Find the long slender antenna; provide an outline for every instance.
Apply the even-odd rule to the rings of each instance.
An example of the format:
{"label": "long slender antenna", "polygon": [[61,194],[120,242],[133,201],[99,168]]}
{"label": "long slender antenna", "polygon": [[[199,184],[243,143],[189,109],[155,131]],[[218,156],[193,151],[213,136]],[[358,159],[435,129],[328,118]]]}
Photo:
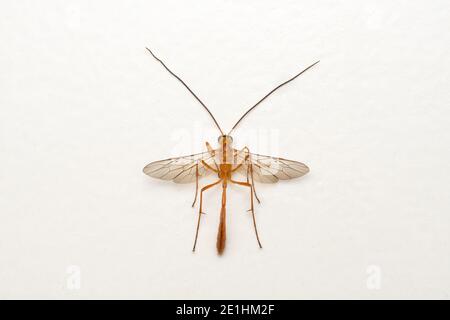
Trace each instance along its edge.
{"label": "long slender antenna", "polygon": [[292,81],[311,68],[315,65],[321,61],[319,60],[308,67],[293,77],[277,86],[267,94],[254,105],[244,113],[242,117],[237,121],[228,134],[229,136],[233,130],[234,130],[244,117],[260,104],[263,101],[274,92],[281,87]]}
{"label": "long slender antenna", "polygon": [[224,134],[218,123],[211,112],[210,111],[207,107],[200,99],[189,87],[184,81],[167,67],[162,60],[160,60],[147,46],[146,48],[155,59],[162,64],[162,65],[167,71],[184,85],[187,89],[206,110],[212,118],[222,135],[224,135]]}

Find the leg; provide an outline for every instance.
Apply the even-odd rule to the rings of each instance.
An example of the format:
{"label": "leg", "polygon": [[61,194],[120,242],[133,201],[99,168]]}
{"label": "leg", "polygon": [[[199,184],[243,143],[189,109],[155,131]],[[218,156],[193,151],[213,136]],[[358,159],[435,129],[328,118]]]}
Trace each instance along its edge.
{"label": "leg", "polygon": [[[240,168],[245,164],[247,164],[247,162],[249,155],[249,149],[246,147],[245,147],[240,150],[234,150],[233,159],[233,164],[237,165],[231,170],[232,173],[236,171]],[[239,153],[241,153],[242,152],[246,152],[246,153],[243,160],[239,163],[238,163],[236,159]]]}
{"label": "leg", "polygon": [[[256,193],[253,175],[253,166],[250,162],[249,167],[249,168],[251,179],[251,183],[253,188],[253,192],[255,197],[258,202],[259,203],[260,203],[260,199],[258,197]],[[247,178],[248,180],[248,175]]]}
{"label": "leg", "polygon": [[[199,169],[199,164],[197,161],[196,168],[196,188],[194,200],[192,204],[192,206],[193,208],[196,202],[198,191],[198,184],[199,174],[198,167]],[[216,167],[216,169],[215,169],[209,165],[202,159],[200,162],[205,168],[217,173],[218,173],[218,168],[216,163],[214,159],[213,160]],[[213,150],[208,142],[206,142],[207,149],[211,156],[215,156],[215,151]]]}
{"label": "leg", "polygon": [[250,152],[247,146],[237,152],[245,152],[245,155],[243,161],[236,166],[232,171],[233,172],[237,171],[241,166],[246,165],[247,167],[246,177],[247,183],[250,183],[249,179],[249,175],[251,178],[251,183],[253,187],[253,191],[252,191],[259,204],[260,200],[257,195],[256,192],[254,185],[253,170],[253,166],[250,157]]}
{"label": "leg", "polygon": [[202,207],[203,201],[202,203],[203,197],[203,192],[208,189],[218,184],[223,180],[221,179],[211,184],[205,186],[201,189],[200,194],[200,202],[198,219],[196,231],[195,239],[193,247],[193,253],[195,250],[196,244],[197,242],[199,229],[201,214],[203,213],[202,211]]}
{"label": "leg", "polygon": [[219,168],[214,158],[216,154],[215,150],[213,149],[209,143],[210,142],[207,142],[205,143],[208,151],[213,158],[213,161],[217,171],[216,172],[220,169]]}
{"label": "leg", "polygon": [[220,170],[216,169],[213,168],[209,165],[203,160],[201,160],[201,163],[208,169],[214,172],[218,173],[219,171]]}
{"label": "leg", "polygon": [[239,164],[230,171],[233,173],[242,167],[243,163],[241,163]]}
{"label": "leg", "polygon": [[254,209],[253,198],[253,187],[251,183],[245,182],[235,181],[230,179],[230,181],[231,183],[249,187],[250,189],[250,197],[251,207],[249,211],[251,211],[252,215],[253,223],[255,232],[259,247],[262,248],[257,229],[256,224]]}
{"label": "leg", "polygon": [[[198,166],[198,162],[196,165],[196,188],[194,200],[192,204],[192,206],[193,208],[196,202],[198,191],[198,183],[199,177]],[[213,168],[207,164],[207,163],[202,160],[201,159],[202,164],[208,169],[212,170],[214,172],[219,172]]]}
{"label": "leg", "polygon": [[198,166],[198,162],[196,165],[196,183],[195,196],[194,200],[192,204],[192,206],[193,208],[196,202],[198,191],[198,185],[199,177]]}
{"label": "leg", "polygon": [[246,182],[249,183],[250,183],[249,178],[250,170],[250,166],[247,166],[246,177]]}

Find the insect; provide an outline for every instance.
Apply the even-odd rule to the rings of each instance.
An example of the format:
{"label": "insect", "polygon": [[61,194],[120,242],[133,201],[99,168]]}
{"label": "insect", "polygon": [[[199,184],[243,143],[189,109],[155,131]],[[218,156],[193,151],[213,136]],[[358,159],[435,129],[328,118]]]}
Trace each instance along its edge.
{"label": "insect", "polygon": [[[150,49],[146,48],[155,59],[174,77],[183,84],[186,88],[205,109],[211,117],[221,134],[218,139],[219,146],[215,149],[206,141],[206,152],[157,161],[151,163],[144,167],[143,172],[152,177],[167,180],[171,180],[177,183],[196,183],[194,202],[193,200],[192,207],[196,204],[199,191],[199,178],[211,173],[217,175],[217,180],[210,184],[203,186],[200,191],[198,217],[194,243],[192,251],[196,249],[201,217],[203,213],[203,193],[215,186],[221,185],[222,189],[222,196],[219,225],[216,245],[219,256],[224,252],[226,239],[226,197],[228,184],[233,184],[248,188],[250,196],[250,207],[249,211],[252,215],[253,225],[258,245],[262,248],[256,225],[254,205],[254,198],[260,203],[255,188],[255,182],[268,183],[274,183],[280,180],[285,180],[303,176],[309,172],[309,168],[303,163],[282,158],[261,155],[250,152],[248,147],[238,150],[233,147],[233,139],[230,134],[247,115],[271,94],[281,87],[292,81],[311,68],[320,61],[314,63],[291,78],[277,86],[244,113],[226,135],[223,131],[209,109],[181,78],[169,69]],[[244,182],[234,178],[234,173],[241,173],[245,178]]]}

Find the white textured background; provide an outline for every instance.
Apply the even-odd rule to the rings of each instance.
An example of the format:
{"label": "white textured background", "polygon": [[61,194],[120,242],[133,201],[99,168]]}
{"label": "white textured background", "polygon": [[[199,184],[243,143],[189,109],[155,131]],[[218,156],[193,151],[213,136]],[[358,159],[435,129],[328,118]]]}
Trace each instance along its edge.
{"label": "white textured background", "polygon": [[[450,130],[450,5],[448,1],[210,1],[21,1],[2,1],[0,11],[0,298],[449,298],[450,288]],[[233,187],[229,194],[227,254],[220,258],[214,253],[220,198],[219,189],[207,194],[197,253],[191,252],[196,220],[195,210],[190,208],[195,186],[161,182],[149,178],[140,172],[145,163],[177,154],[203,151],[206,139],[215,144],[218,133],[202,107],[143,49],[149,45],[204,98],[224,128],[228,129],[244,110],[279,83],[319,58],[321,63],[271,97],[248,117],[234,134],[236,145],[242,147],[249,132],[274,137],[277,155],[306,162],[312,171],[307,177],[285,183],[257,186],[262,202],[256,209],[263,250],[258,250],[247,210],[248,193]],[[259,153],[273,152],[265,144],[249,147]],[[67,286],[81,271],[81,288]]]}

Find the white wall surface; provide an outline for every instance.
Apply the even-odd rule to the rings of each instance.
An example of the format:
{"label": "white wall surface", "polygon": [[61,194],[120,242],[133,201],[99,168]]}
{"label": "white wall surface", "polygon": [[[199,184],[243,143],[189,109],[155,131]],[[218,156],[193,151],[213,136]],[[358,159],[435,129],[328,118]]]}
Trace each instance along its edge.
{"label": "white wall surface", "polygon": [[[448,1],[265,1],[218,1],[19,1],[2,1],[0,11],[0,298],[142,298],[241,299],[364,298],[450,298],[450,130],[450,5]],[[248,210],[248,192],[235,186],[228,193],[228,240],[225,255],[218,258],[215,247],[220,201],[219,187],[205,195],[205,210],[196,254],[191,253],[197,210],[190,207],[195,187],[150,179],[140,171],[150,161],[205,150],[204,141],[215,144],[218,133],[202,106],[144,50],[149,47],[186,80],[211,109],[222,126],[228,130],[242,113],[271,89],[317,59],[322,62],[293,82],[279,90],[244,120],[233,135],[237,148],[248,144],[252,151],[306,162],[312,171],[303,178],[273,185],[256,185],[262,203],[255,208],[263,249],[257,247]]]}

